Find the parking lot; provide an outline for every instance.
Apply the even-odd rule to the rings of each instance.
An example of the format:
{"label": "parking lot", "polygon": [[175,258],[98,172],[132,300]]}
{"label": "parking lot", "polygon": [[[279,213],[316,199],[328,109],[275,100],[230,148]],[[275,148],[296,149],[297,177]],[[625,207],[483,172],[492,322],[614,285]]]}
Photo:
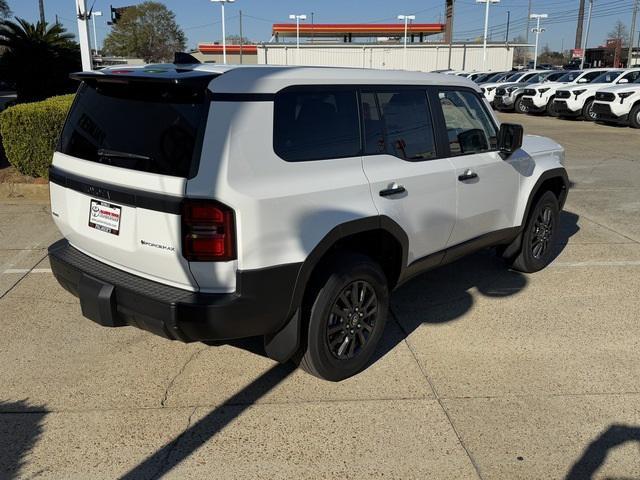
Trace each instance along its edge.
{"label": "parking lot", "polygon": [[502,120],[524,123],[526,133],[550,136],[565,146],[572,186],[563,216],[558,256],[551,267],[532,276],[511,272],[490,252],[483,252],[417,278],[399,289],[392,298],[392,317],[374,364],[362,374],[339,384],[324,382],[286,365],[278,365],[261,354],[259,340],[217,346],[174,343],[133,328],[105,329],[81,317],[78,301],[59,287],[50,271],[45,248],[59,237],[46,204],[25,200],[0,200],[0,478],[234,478],[571,479],[640,479],[640,131],[544,117],[504,114]]}

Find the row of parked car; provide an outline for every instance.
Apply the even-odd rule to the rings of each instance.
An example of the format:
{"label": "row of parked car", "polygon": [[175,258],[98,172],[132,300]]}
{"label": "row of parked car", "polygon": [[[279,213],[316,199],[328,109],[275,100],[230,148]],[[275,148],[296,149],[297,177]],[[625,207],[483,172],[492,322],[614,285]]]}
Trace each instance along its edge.
{"label": "row of parked car", "polygon": [[640,68],[619,69],[609,68],[590,68],[592,69],[566,71],[552,70],[531,70],[487,73],[479,72],[443,72],[469,78],[479,84],[488,102],[496,109],[502,111],[514,111],[518,113],[544,114],[564,118],[581,118],[588,121],[626,125],[640,129]]}

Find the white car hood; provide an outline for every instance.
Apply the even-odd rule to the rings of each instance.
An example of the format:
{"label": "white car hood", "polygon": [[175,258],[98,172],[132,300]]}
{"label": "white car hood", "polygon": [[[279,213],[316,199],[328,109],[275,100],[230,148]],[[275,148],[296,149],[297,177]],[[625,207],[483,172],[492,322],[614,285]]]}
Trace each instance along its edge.
{"label": "white car hood", "polygon": [[562,88],[562,90],[574,91],[579,90],[585,90],[589,92],[594,91],[600,90],[606,86],[611,84],[607,83],[590,83],[588,84],[573,84],[569,87],[566,88]]}
{"label": "white car hood", "polygon": [[615,93],[623,91],[640,91],[640,84],[636,83],[630,83],[628,84],[623,84],[613,85],[605,87],[598,89],[599,91]]}

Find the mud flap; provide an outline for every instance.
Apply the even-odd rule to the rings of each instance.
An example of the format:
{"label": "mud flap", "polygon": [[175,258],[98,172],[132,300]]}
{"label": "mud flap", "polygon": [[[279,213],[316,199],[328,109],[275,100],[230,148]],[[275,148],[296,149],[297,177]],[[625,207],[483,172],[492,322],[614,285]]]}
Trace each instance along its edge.
{"label": "mud flap", "polygon": [[80,279],[78,287],[78,294],[80,301],[83,316],[105,327],[112,327],[125,326],[124,322],[118,320],[115,304],[115,293],[113,285],[103,282],[89,275],[83,274]]}

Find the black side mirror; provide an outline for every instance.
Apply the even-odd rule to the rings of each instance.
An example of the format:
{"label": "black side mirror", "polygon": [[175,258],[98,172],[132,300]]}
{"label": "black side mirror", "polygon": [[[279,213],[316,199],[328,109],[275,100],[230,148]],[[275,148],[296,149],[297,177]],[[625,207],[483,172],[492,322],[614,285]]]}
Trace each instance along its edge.
{"label": "black side mirror", "polygon": [[498,135],[498,149],[503,156],[508,156],[512,154],[516,151],[521,148],[523,140],[524,131],[522,125],[516,124],[502,123]]}

